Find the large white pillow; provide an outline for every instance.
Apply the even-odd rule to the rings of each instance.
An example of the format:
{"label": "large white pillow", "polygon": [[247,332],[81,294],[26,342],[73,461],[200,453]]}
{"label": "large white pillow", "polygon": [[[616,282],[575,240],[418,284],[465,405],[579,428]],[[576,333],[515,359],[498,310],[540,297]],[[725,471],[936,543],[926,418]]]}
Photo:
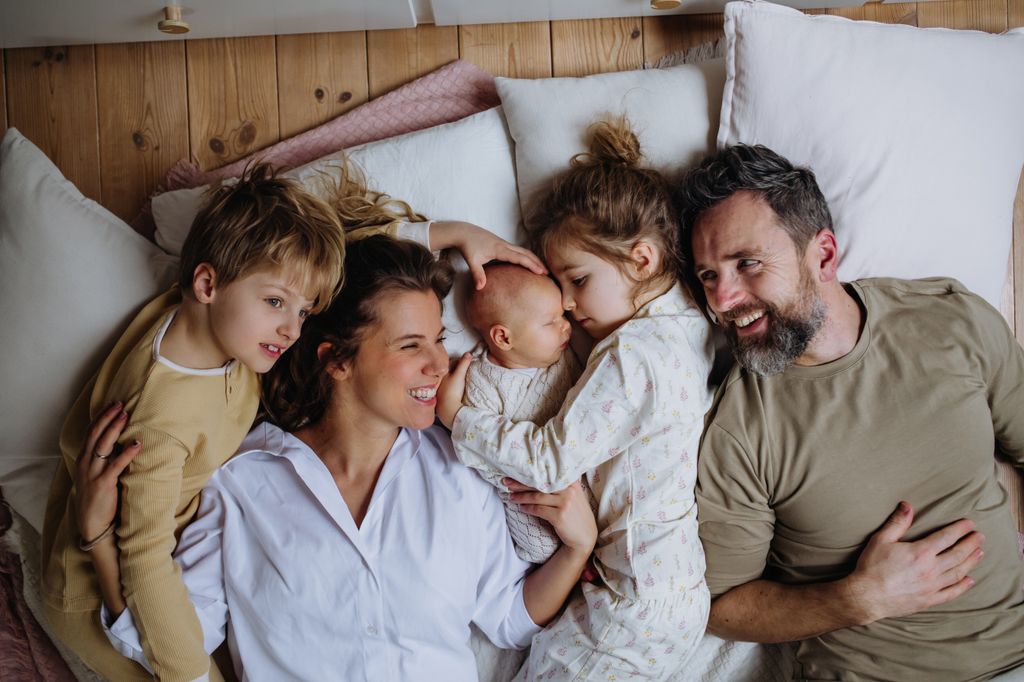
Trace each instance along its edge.
{"label": "large white pillow", "polygon": [[[408,202],[416,211],[436,220],[464,220],[483,226],[510,242],[521,243],[519,209],[512,146],[500,108],[495,108],[455,122],[355,147],[344,153],[365,172],[370,187]],[[163,193],[152,200],[157,242],[171,253],[178,253],[201,203],[205,187]],[[471,281],[464,261],[456,256],[454,260],[459,275],[454,291],[446,300],[444,320],[448,333],[446,348],[451,355],[458,355],[474,346],[477,339],[465,323],[463,301]],[[341,153],[323,158],[284,174],[298,179],[315,192],[324,186],[321,181],[324,173],[336,175]]]}
{"label": "large white pillow", "polygon": [[11,506],[38,530],[41,526],[47,493],[59,454],[58,437],[65,414],[134,314],[147,300],[172,283],[177,263],[101,206],[81,194],[38,149],[14,128],[7,130],[0,148],[0,314],[3,352],[0,356],[0,374],[4,379],[4,389],[0,395],[0,485]]}
{"label": "large white pillow", "polygon": [[954,276],[998,308],[1005,278],[1012,235],[1012,207],[1024,157],[1024,32],[1017,30],[1004,35],[859,22],[831,16],[807,16],[796,10],[763,2],[742,1],[726,5],[727,72],[717,144],[760,143],[813,170],[832,209],[842,256],[839,275],[846,280],[880,275],[912,278],[937,275]]}
{"label": "large white pillow", "polygon": [[572,156],[587,149],[586,128],[598,119],[625,115],[639,138],[646,165],[664,173],[672,174],[692,165],[714,149],[725,71],[724,59],[717,59],[706,62],[662,69],[600,74],[579,78],[515,79],[497,78],[496,84],[515,145],[517,175],[523,210],[528,216],[530,207],[555,174],[567,168]]}

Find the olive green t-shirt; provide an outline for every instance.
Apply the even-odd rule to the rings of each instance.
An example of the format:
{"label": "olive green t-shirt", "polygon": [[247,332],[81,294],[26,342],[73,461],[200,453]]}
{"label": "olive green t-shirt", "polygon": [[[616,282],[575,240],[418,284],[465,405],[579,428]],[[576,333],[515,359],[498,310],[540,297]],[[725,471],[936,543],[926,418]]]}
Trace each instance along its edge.
{"label": "olive green t-shirt", "polygon": [[997,312],[954,280],[869,279],[847,285],[866,313],[863,329],[854,350],[834,362],[812,367],[794,366],[779,375],[763,379],[736,366],[714,400],[700,451],[698,497],[701,536],[707,556],[707,582],[714,597],[759,577],[794,585],[830,581],[850,574],[865,543],[903,499],[912,503],[917,515],[906,539],[917,539],[960,518],[970,518],[985,536],[985,556],[972,575],[977,584],[956,600],[913,615],[840,630],[798,644],[798,673],[803,679],[886,680],[975,680],[1024,663],[1024,570],[1006,494],[997,480],[994,451],[1024,467],[1024,353]]}

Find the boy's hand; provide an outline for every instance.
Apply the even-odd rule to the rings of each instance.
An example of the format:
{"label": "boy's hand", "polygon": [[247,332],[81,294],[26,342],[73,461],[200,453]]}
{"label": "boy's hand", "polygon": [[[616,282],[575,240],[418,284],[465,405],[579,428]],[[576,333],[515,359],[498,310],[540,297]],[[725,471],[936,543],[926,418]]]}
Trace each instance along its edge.
{"label": "boy's hand", "polygon": [[475,283],[475,288],[479,290],[485,286],[486,278],[483,266],[489,262],[496,260],[520,265],[539,275],[547,274],[547,270],[539,258],[527,249],[513,245],[487,230],[471,223],[460,221],[436,221],[431,225],[431,249],[457,248],[461,253],[468,264]]}
{"label": "boy's hand", "polygon": [[552,493],[543,493],[512,479],[507,478],[502,480],[511,492],[510,501],[518,505],[522,511],[542,519],[550,523],[565,546],[589,556],[595,546],[597,535],[596,521],[588,500],[578,480],[564,490]]}
{"label": "boy's hand", "polygon": [[442,381],[436,394],[437,401],[436,408],[436,414],[447,429],[452,430],[455,418],[459,409],[461,408],[465,391],[466,375],[472,356],[468,353],[464,353],[454,368]]}
{"label": "boy's hand", "polygon": [[142,448],[138,440],[115,455],[117,441],[128,421],[128,414],[122,410],[122,404],[118,402],[107,407],[91,424],[82,450],[77,457],[75,475],[76,500],[75,504],[80,536],[88,542],[102,534],[113,522],[118,510],[118,477]]}

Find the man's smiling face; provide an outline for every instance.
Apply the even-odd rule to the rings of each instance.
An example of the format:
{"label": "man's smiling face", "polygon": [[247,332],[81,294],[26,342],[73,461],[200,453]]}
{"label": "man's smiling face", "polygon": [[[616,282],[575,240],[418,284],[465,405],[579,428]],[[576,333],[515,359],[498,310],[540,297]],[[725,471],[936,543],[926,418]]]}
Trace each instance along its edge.
{"label": "man's smiling face", "polygon": [[702,285],[710,308],[724,329],[738,361],[749,370],[762,376],[768,376],[785,370],[802,355],[824,322],[826,311],[818,291],[811,260],[813,242],[800,252],[768,203],[755,192],[740,191],[706,211],[697,222],[692,237],[696,276]]}

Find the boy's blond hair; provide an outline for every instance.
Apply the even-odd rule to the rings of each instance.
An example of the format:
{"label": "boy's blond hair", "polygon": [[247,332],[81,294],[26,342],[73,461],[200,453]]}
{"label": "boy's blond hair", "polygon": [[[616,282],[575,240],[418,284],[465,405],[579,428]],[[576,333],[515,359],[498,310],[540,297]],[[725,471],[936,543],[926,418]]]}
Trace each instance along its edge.
{"label": "boy's blond hair", "polygon": [[329,203],[309,192],[297,181],[276,176],[270,164],[259,163],[248,167],[236,185],[223,184],[211,190],[204,205],[197,215],[182,248],[179,281],[183,293],[191,296],[193,275],[198,264],[208,263],[214,268],[217,286],[224,286],[255,271],[280,267],[287,268],[304,290],[315,293],[313,312],[323,310],[341,288],[345,248],[344,228],[338,213]]}

